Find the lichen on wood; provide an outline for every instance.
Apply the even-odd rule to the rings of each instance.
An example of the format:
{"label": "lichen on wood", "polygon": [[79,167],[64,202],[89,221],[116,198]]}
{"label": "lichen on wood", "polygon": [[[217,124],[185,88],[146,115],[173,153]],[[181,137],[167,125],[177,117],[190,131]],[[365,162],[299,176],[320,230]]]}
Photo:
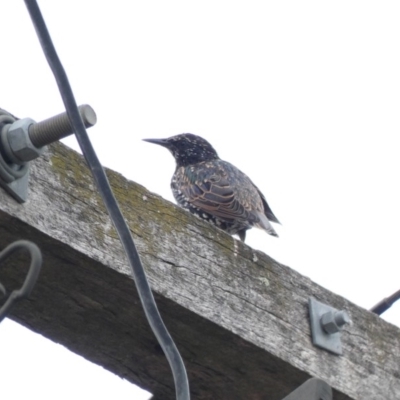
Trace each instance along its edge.
{"label": "lichen on wood", "polygon": [[[314,283],[309,279],[242,243],[115,172],[107,170],[107,174],[123,213],[130,227],[162,315],[181,352],[188,370],[193,399],[281,399],[311,376],[322,378],[334,388],[334,399],[391,400],[400,398],[400,332],[398,328]],[[4,247],[16,238],[33,239],[41,248],[44,255],[43,271],[30,300],[20,303],[14,310],[12,318],[150,391],[159,399],[174,399],[174,390],[170,370],[144,316],[124,253],[82,157],[62,144],[51,145],[48,154],[32,162],[28,202],[19,205],[4,192],[0,191],[0,246]],[[347,309],[354,323],[343,330],[343,356],[338,357],[315,347],[311,343],[307,304],[310,295],[339,309]],[[5,271],[7,281],[14,286],[22,274],[17,263]]]}

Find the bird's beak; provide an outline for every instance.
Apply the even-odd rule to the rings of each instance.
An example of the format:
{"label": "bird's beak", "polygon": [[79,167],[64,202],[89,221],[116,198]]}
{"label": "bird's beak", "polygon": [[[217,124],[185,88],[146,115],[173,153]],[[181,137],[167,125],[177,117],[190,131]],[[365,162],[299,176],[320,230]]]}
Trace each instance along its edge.
{"label": "bird's beak", "polygon": [[143,141],[144,141],[160,145],[164,147],[169,147],[169,141],[168,143],[167,139],[143,139]]}

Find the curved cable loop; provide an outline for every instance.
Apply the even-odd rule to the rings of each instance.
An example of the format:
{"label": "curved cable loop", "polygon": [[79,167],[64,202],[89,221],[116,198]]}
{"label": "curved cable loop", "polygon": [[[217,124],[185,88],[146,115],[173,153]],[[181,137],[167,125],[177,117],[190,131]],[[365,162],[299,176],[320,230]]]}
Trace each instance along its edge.
{"label": "curved cable loop", "polygon": [[[15,302],[25,297],[29,296],[36,282],[40,272],[42,263],[42,255],[40,249],[32,242],[24,240],[21,240],[14,242],[5,248],[0,254],[0,264],[11,256],[11,255],[20,250],[26,250],[30,253],[31,261],[24,283],[20,289],[12,291],[7,300],[0,309],[0,322],[4,319]],[[5,295],[5,290],[4,286],[0,284],[0,291]]]}

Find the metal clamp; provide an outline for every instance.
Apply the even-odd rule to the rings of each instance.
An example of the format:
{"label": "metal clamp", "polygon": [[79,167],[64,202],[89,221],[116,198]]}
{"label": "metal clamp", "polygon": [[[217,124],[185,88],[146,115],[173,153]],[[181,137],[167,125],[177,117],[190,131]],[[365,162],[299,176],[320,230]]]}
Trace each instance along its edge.
{"label": "metal clamp", "polygon": [[351,322],[350,318],[347,312],[342,310],[338,310],[328,305],[322,303],[311,297],[309,301],[310,318],[311,326],[312,340],[314,345],[329,351],[340,356],[342,353],[341,334],[340,332],[345,324],[347,324]]}
{"label": "metal clamp", "polygon": [[396,301],[400,300],[400,290],[398,290],[390,296],[382,300],[369,310],[372,312],[378,315],[380,315],[390,308]]}
{"label": "metal clamp", "polygon": [[[29,172],[29,162],[43,154],[47,145],[63,138],[73,133],[69,119],[66,113],[63,113],[38,123],[29,118],[19,120],[9,113],[4,110],[0,109],[0,185],[12,196],[20,203],[26,201],[27,195]],[[89,105],[80,105],[79,111],[86,128],[93,126],[97,121],[95,112]]]}
{"label": "metal clamp", "polygon": [[327,383],[320,379],[316,378],[311,378],[304,383],[294,391],[284,398],[283,400],[332,400],[332,389]]}

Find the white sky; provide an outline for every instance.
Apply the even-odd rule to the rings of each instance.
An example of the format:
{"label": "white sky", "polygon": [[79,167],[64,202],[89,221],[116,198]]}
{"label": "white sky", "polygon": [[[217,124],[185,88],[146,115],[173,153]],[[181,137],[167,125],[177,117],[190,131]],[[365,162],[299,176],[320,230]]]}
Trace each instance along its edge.
{"label": "white sky", "polygon": [[[166,149],[140,141],[144,138],[166,137],[185,132],[201,135],[212,143],[222,157],[245,171],[263,192],[282,225],[277,227],[280,239],[273,238],[261,231],[253,230],[248,233],[247,243],[361,306],[368,308],[400,288],[399,228],[400,224],[399,154],[400,104],[400,3],[396,1],[207,1],[132,1],[46,0],[39,3],[79,103],[88,103],[96,110],[99,123],[88,131],[102,163],[172,201],[169,185],[175,162]],[[40,48],[23,2],[5,0],[0,31],[2,39],[2,81],[0,106],[19,116],[40,120],[63,111],[60,95]],[[12,323],[3,323],[0,328],[0,351],[13,346],[18,354],[21,342]],[[47,366],[54,370],[55,362],[45,359],[54,350],[43,350],[42,357],[28,356],[35,360],[35,372],[45,378],[48,373]],[[382,316],[400,327],[400,303]],[[63,369],[74,362],[68,359],[56,367],[71,382],[77,382]],[[10,381],[13,373],[4,366],[3,357],[0,366],[3,394],[6,371]],[[77,149],[75,138],[65,142]]]}

